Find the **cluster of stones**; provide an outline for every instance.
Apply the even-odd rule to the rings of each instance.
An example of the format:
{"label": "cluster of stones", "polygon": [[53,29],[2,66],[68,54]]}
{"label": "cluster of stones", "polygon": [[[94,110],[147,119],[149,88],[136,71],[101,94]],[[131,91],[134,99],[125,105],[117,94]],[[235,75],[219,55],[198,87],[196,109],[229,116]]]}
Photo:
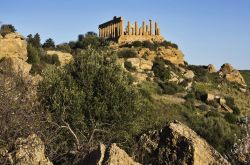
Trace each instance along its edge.
{"label": "cluster of stones", "polygon": [[105,38],[110,39],[114,39],[119,41],[119,38],[129,38],[129,40],[145,40],[160,37],[160,29],[157,22],[154,23],[154,28],[153,25],[153,21],[151,20],[149,20],[149,25],[147,25],[145,21],[142,22],[142,26],[140,28],[137,21],[136,21],[134,25],[132,24],[128,21],[126,28],[124,30],[124,19],[121,17],[116,17],[116,16],[111,20],[109,21],[100,25],[99,26],[99,36]]}

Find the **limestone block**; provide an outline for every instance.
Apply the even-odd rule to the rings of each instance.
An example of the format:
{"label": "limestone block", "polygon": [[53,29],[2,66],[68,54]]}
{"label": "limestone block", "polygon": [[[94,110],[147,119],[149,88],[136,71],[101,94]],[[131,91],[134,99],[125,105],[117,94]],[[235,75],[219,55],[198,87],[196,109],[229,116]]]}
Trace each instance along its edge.
{"label": "limestone block", "polygon": [[4,37],[0,38],[0,59],[2,59],[4,57],[16,57],[26,61],[27,59],[27,44],[24,38],[24,37],[17,33],[12,33],[8,34]]}
{"label": "limestone block", "polygon": [[193,79],[195,75],[193,71],[190,70],[186,71],[186,73],[184,75],[185,78],[188,79]]}

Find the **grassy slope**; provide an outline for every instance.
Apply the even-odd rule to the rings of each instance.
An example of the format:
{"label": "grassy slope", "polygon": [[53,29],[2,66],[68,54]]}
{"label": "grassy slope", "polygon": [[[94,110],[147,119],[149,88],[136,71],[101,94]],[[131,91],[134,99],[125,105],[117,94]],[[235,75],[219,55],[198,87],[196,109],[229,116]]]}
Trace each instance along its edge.
{"label": "grassy slope", "polygon": [[240,72],[244,78],[248,86],[250,87],[250,70],[241,70]]}

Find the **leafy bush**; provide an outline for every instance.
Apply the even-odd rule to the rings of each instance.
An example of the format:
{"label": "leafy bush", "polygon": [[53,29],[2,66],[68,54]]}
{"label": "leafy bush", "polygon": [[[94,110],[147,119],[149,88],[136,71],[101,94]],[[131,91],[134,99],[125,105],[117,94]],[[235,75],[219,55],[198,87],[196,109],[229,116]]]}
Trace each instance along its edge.
{"label": "leafy bush", "polygon": [[198,82],[207,82],[209,79],[208,74],[209,74],[206,69],[206,66],[200,66],[190,65],[189,64],[188,69],[193,71],[194,72],[196,76],[195,76],[194,80]]}
{"label": "leafy bush", "polygon": [[226,102],[227,105],[232,109],[234,114],[239,115],[240,114],[240,110],[239,109],[235,103],[234,98],[233,98],[229,96],[225,98]]}
{"label": "leafy bush", "polygon": [[71,52],[71,48],[69,44],[65,43],[61,44],[60,44],[56,46],[56,49],[63,52],[70,53]]}
{"label": "leafy bush", "polygon": [[14,26],[10,24],[5,24],[3,25],[2,25],[0,30],[0,34],[3,36],[7,35],[7,34],[15,32],[16,30]]}
{"label": "leafy bush", "polygon": [[[40,85],[39,90],[39,96],[43,109],[49,112],[52,121],[60,126],[64,126],[73,130],[65,130],[54,139],[57,143],[56,145],[49,148],[52,150],[47,152],[56,152],[58,157],[53,159],[60,159],[65,158],[64,153],[68,153],[74,149],[80,150],[83,149],[85,150],[92,147],[102,141],[106,143],[113,142],[127,144],[131,142],[134,131],[140,130],[137,124],[133,124],[138,116],[141,116],[137,113],[144,113],[140,108],[140,96],[137,90],[132,86],[127,74],[115,63],[115,59],[109,54],[105,54],[104,52],[98,52],[92,49],[88,49],[88,50],[76,55],[73,64],[68,65],[64,70],[53,67],[49,67],[43,74],[44,79]],[[71,135],[73,131],[77,138]]]}
{"label": "leafy bush", "polygon": [[182,92],[184,89],[180,86],[177,84],[169,82],[164,82],[166,83],[159,83],[159,85],[162,89],[163,90],[163,94],[167,94],[171,95],[175,94],[179,92]]}
{"label": "leafy bush", "polygon": [[27,49],[27,54],[28,58],[27,62],[31,64],[39,63],[40,61],[40,52],[39,48],[36,48],[34,47],[30,44],[28,44]]}
{"label": "leafy bush", "polygon": [[230,122],[228,123],[236,124],[237,120],[237,116],[233,114],[229,113],[226,113],[224,117],[226,121]]}
{"label": "leafy bush", "polygon": [[134,72],[132,71],[136,71],[136,68],[131,65],[133,64],[129,61],[125,61],[124,63],[124,67],[129,71]]}
{"label": "leafy bush", "polygon": [[159,78],[163,81],[170,79],[170,71],[169,69],[165,67],[165,62],[164,60],[160,58],[156,58],[154,62],[153,61],[153,65],[152,69],[154,73],[155,76]]}
{"label": "leafy bush", "polygon": [[132,46],[137,47],[142,47],[143,45],[144,44],[140,41],[134,41],[132,44]]}
{"label": "leafy bush", "polygon": [[196,99],[203,101],[206,101],[207,97],[207,93],[205,91],[197,90],[195,92]]}
{"label": "leafy bush", "polygon": [[137,57],[137,53],[134,49],[130,49],[128,48],[129,49],[124,49],[120,50],[117,54],[119,58],[133,58]]}
{"label": "leafy bush", "polygon": [[144,41],[143,43],[143,47],[150,49],[152,51],[156,50],[156,47],[154,43],[149,41]]}
{"label": "leafy bush", "polygon": [[55,49],[55,44],[53,40],[53,39],[50,38],[46,40],[42,46],[44,49]]}
{"label": "leafy bush", "polygon": [[55,54],[51,55],[48,55],[42,56],[42,60],[46,63],[49,64],[60,65],[60,62],[58,56]]}
{"label": "leafy bush", "polygon": [[190,122],[191,126],[191,128],[195,130],[200,136],[207,140],[209,144],[210,144],[221,153],[229,153],[235,141],[234,135],[241,136],[241,130],[238,126],[229,124],[224,118],[220,117],[219,118],[219,114],[214,114],[213,112],[209,112],[210,114],[207,114],[207,117],[189,117],[188,122]]}
{"label": "leafy bush", "polygon": [[166,40],[160,44],[162,45],[160,46],[163,46],[167,48],[168,47],[170,47],[178,49],[178,45],[174,43],[169,42],[171,41],[166,41]]}

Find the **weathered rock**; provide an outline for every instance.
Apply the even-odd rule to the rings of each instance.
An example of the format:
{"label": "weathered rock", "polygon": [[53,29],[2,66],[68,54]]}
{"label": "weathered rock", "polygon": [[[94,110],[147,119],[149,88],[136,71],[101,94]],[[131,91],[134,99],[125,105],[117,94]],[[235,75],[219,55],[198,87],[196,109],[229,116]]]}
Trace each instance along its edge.
{"label": "weathered rock", "polygon": [[211,64],[210,63],[207,67],[209,73],[213,73],[217,72],[215,66]]}
{"label": "weathered rock", "polygon": [[104,165],[102,164],[109,165],[140,165],[140,163],[135,162],[125,151],[121,149],[114,143],[109,147],[107,148],[102,144],[99,145],[98,149],[93,151],[84,158],[85,159],[81,161],[80,160],[79,165],[86,165],[84,164],[93,165]]}
{"label": "weathered rock", "polygon": [[215,99],[215,95],[211,94],[212,93],[207,93],[206,97],[206,101],[214,101]]}
{"label": "weathered rock", "polygon": [[38,136],[34,134],[33,134],[25,138],[18,138],[15,143],[15,149],[16,151],[12,157],[13,157],[15,164],[20,165],[52,165],[52,164],[45,155],[45,148],[44,144]]}
{"label": "weathered rock", "polygon": [[157,54],[164,59],[169,61],[174,64],[179,65],[181,64],[184,65],[184,56],[182,52],[178,49],[177,49],[170,47],[167,48],[163,47],[159,47],[157,50]]}
{"label": "weathered rock", "polygon": [[151,70],[153,65],[153,62],[148,60],[142,59],[140,59],[140,69],[145,70]]}
{"label": "weathered rock", "polygon": [[136,71],[151,70],[153,65],[154,64],[150,61],[146,60],[142,58],[129,58],[125,61],[131,63],[131,67],[135,68]]}
{"label": "weathered rock", "polygon": [[138,151],[137,158],[141,163],[146,164],[188,164],[197,165],[220,164],[230,164],[225,158],[212,147],[203,139],[192,130],[183,124],[177,121],[169,124],[160,131],[152,131],[147,134],[144,134],[140,139],[138,146]]}
{"label": "weathered rock", "polygon": [[227,64],[223,64],[220,70],[219,74],[223,77],[230,82],[236,83],[241,85],[243,86],[247,86],[243,77],[238,70],[234,69],[230,64],[226,63]]}
{"label": "weathered rock", "polygon": [[19,58],[25,61],[27,60],[27,44],[24,38],[24,37],[17,33],[11,33],[9,34],[8,34],[4,37],[0,38],[0,59],[2,59],[4,57],[14,57]]}
{"label": "weathered rock", "polygon": [[15,57],[5,57],[0,63],[0,72],[5,75],[10,74],[18,75],[24,79],[24,80],[28,78],[26,77],[29,77],[29,72],[32,66],[23,60],[19,58]]}
{"label": "weathered rock", "polygon": [[195,75],[193,71],[189,70],[187,72],[186,70],[186,74],[185,72],[183,76],[187,79],[193,79]]}
{"label": "weathered rock", "polygon": [[51,56],[55,54],[56,55],[58,56],[58,60],[59,60],[61,66],[64,66],[69,63],[73,60],[73,56],[69,53],[62,52],[60,51],[48,50],[47,53],[47,55],[51,55]]}
{"label": "weathered rock", "polygon": [[131,66],[137,70],[141,69],[140,68],[140,59],[138,58],[129,58],[125,61],[131,63]]}
{"label": "weathered rock", "polygon": [[222,65],[220,71],[221,72],[224,74],[228,74],[234,71],[235,70],[231,64],[227,63],[226,63]]}

